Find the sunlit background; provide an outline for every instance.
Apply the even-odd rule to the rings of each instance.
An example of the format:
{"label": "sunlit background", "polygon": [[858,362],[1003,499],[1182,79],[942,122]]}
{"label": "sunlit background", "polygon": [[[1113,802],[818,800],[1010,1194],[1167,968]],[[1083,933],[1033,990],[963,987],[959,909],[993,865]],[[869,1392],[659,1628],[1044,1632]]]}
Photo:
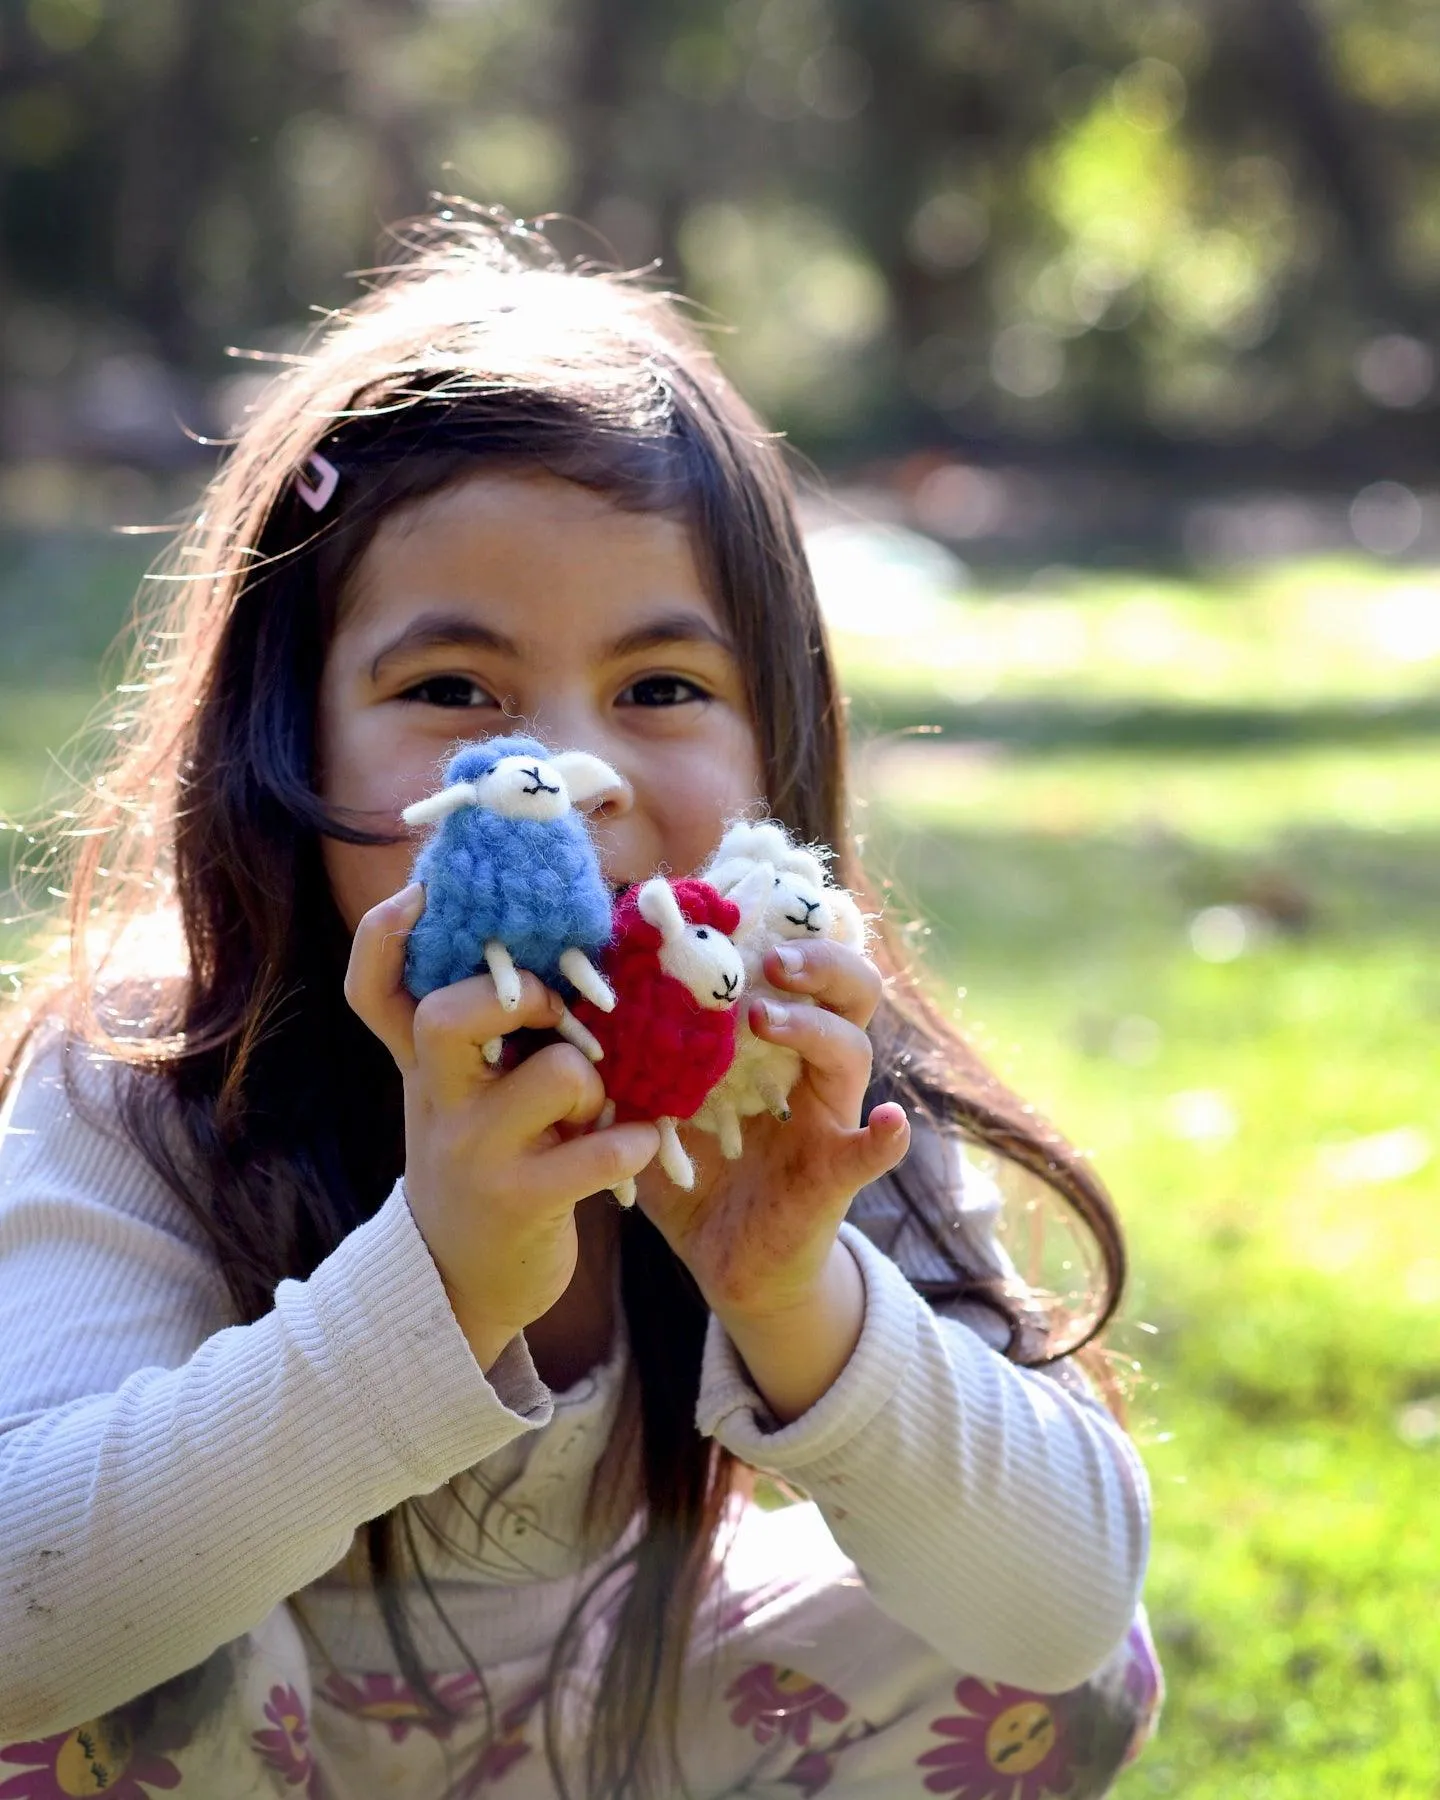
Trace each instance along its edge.
{"label": "sunlit background", "polygon": [[[0,790],[18,868],[36,857],[96,745],[77,731],[106,688],[100,664],[158,539],[115,530],[165,522],[192,496],[265,372],[230,350],[287,351],[388,252],[381,227],[446,193],[545,218],[567,254],[658,272],[693,296],[734,376],[810,461],[810,547],[852,695],[859,828],[939,992],[1001,1071],[1093,1154],[1126,1215],[1136,1271],[1118,1346],[1158,1497],[1151,1605],[1172,1688],[1162,1733],[1119,1791],[1210,1800],[1428,1796],[1440,1778],[1440,1226],[1436,1219],[1440,1004],[1440,7],[1416,0],[416,0],[12,0],[0,13]],[[47,882],[21,879],[4,943],[18,960]]]}

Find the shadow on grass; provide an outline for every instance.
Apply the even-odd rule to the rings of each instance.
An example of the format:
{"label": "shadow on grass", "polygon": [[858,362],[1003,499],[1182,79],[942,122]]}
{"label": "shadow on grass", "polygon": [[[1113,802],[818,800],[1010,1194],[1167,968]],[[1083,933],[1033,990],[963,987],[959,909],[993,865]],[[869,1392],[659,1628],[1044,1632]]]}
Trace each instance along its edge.
{"label": "shadow on grass", "polygon": [[1408,737],[1440,735],[1440,696],[1386,701],[1337,703],[1289,707],[1189,705],[1054,698],[952,702],[933,695],[882,695],[861,690],[851,696],[851,724],[858,737],[875,737],[933,727],[941,740],[997,743],[1021,752],[1087,748],[1192,750],[1214,752],[1269,746],[1288,748],[1332,744],[1375,744]]}

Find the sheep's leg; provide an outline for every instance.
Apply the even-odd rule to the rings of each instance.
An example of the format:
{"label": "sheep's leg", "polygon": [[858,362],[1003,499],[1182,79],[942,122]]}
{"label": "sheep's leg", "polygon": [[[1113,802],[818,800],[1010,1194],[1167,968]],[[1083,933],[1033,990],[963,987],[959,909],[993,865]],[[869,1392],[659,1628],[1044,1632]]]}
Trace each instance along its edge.
{"label": "sheep's leg", "polygon": [[[614,1185],[610,1190],[620,1205],[627,1208],[631,1207],[635,1204],[637,1193],[636,1183],[633,1177],[626,1177]],[[606,1129],[614,1124],[616,1117],[616,1106],[614,1100],[607,1096],[596,1119],[596,1129]]]}
{"label": "sheep's leg", "polygon": [[594,1064],[603,1059],[603,1049],[600,1043],[584,1024],[566,1007],[562,1007],[561,1015],[555,1027],[558,1033],[583,1053]]}
{"label": "sheep's leg", "polygon": [[693,1188],[695,1177],[694,1167],[679,1139],[675,1119],[665,1115],[656,1121],[660,1136],[658,1159],[663,1169],[675,1185],[686,1190]]}
{"label": "sheep's leg", "polygon": [[572,946],[563,951],[557,961],[560,971],[579,993],[602,1011],[612,1012],[616,1004],[616,996],[611,986],[580,948]]}
{"label": "sheep's leg", "polygon": [[505,1011],[512,1012],[518,1009],[522,993],[520,978],[507,947],[499,940],[494,939],[486,941],[484,953],[485,962],[494,982],[500,1004]]}
{"label": "sheep's leg", "polygon": [[763,1069],[757,1069],[753,1075],[753,1084],[759,1096],[773,1116],[787,1123],[791,1116],[787,1095],[771,1075]]}
{"label": "sheep's leg", "polygon": [[722,1153],[727,1160],[738,1160],[742,1154],[743,1144],[738,1113],[733,1105],[722,1101],[715,1104],[713,1110],[716,1129]]}

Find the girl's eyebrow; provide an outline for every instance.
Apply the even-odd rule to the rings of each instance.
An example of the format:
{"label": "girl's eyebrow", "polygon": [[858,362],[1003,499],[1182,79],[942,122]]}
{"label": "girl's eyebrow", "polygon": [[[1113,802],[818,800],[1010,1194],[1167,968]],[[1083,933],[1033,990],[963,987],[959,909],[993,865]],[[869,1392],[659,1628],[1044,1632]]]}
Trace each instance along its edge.
{"label": "girl's eyebrow", "polygon": [[[421,615],[375,655],[370,668],[371,681],[377,681],[385,664],[392,659],[439,647],[477,648],[519,660],[524,656],[520,645],[510,637],[461,614],[433,613]],[[605,644],[602,654],[610,660],[676,643],[694,643],[712,646],[731,656],[734,650],[729,638],[703,617],[688,611],[675,611],[640,624]]]}
{"label": "girl's eyebrow", "polygon": [[429,613],[421,615],[378,652],[370,666],[371,681],[377,680],[385,663],[397,657],[437,647],[479,648],[517,659],[521,656],[520,646],[508,636],[460,614]]}
{"label": "girl's eyebrow", "polygon": [[733,647],[728,637],[700,615],[687,611],[678,611],[657,617],[622,634],[605,646],[604,653],[608,658],[617,658],[674,643],[696,643],[712,646],[733,655]]}

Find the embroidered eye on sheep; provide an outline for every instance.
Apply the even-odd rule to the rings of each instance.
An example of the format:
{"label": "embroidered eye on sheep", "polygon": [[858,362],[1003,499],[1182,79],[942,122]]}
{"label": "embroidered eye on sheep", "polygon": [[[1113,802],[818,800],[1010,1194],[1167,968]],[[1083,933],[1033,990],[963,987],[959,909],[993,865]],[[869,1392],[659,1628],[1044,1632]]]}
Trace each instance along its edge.
{"label": "embroidered eye on sheep", "polygon": [[[825,938],[864,951],[867,927],[857,903],[849,891],[829,885],[819,853],[795,844],[778,822],[739,822],[729,826],[702,877],[740,907],[741,919],[733,938],[744,962],[746,991],[763,997],[773,995],[790,1005],[814,1003],[806,996],[776,990],[763,974],[764,957],[777,942]],[[694,1115],[694,1124],[718,1136],[724,1156],[737,1159],[742,1149],[740,1119],[767,1111],[783,1121],[789,1117],[788,1097],[800,1073],[801,1059],[795,1050],[757,1038],[744,1017],[739,1022],[736,1056],[724,1077]]]}
{"label": "embroidered eye on sheep", "polygon": [[841,922],[840,915],[851,898],[846,891],[828,886],[822,861],[814,850],[795,845],[778,823],[751,824],[742,821],[728,828],[714,857],[701,875],[722,893],[732,895],[744,884],[749,900],[742,932],[748,941],[764,932],[772,942],[811,937],[834,937],[854,932],[854,910]]}
{"label": "embroidered eye on sheep", "polygon": [[[425,885],[425,908],[407,943],[405,985],[416,998],[488,969],[503,1009],[514,1012],[521,998],[518,969],[529,969],[564,996],[578,993],[603,1012],[615,1006],[614,993],[592,961],[611,937],[611,896],[580,809],[596,806],[623,786],[619,775],[601,760],[581,751],[551,752],[533,739],[517,735],[467,745],[451,758],[441,790],[403,810],[406,825],[439,824],[417,857],[412,875]],[[594,1062],[604,1054],[598,1042],[567,1006],[556,1029]],[[483,1046],[487,1061],[498,1062],[503,1041],[496,1037]]]}
{"label": "embroidered eye on sheep", "polygon": [[[615,905],[613,937],[602,964],[618,1000],[608,1016],[583,999],[575,1001],[576,1015],[593,1031],[606,1053],[600,1071],[608,1097],[599,1123],[651,1121],[660,1129],[660,1165],[680,1188],[693,1187],[694,1169],[678,1137],[677,1122],[691,1118],[732,1062],[745,966],[729,935],[739,922],[739,909],[703,881],[655,878],[623,895]],[[623,1205],[634,1204],[635,1183],[628,1179],[613,1190]]]}

